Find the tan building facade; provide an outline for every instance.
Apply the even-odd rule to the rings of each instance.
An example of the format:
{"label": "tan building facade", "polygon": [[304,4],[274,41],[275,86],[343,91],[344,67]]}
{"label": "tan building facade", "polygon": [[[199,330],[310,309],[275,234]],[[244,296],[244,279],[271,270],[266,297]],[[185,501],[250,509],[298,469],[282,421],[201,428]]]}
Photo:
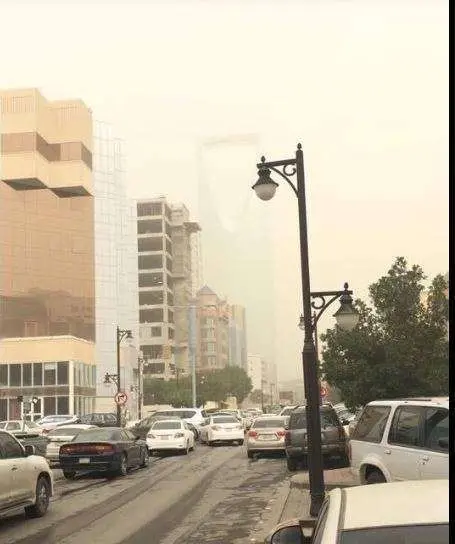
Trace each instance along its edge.
{"label": "tan building facade", "polygon": [[216,293],[207,286],[205,286],[198,291],[196,299],[197,315],[197,328],[198,334],[196,363],[199,370],[214,370],[224,368],[229,365],[229,335],[230,307],[225,300],[220,299]]}
{"label": "tan building facade", "polygon": [[[10,410],[20,388],[33,388],[33,394],[43,400],[39,413],[72,412],[88,409],[93,395],[91,385],[84,389],[82,405],[66,389],[64,395],[50,394],[48,387],[69,386],[58,383],[58,368],[68,368],[68,376],[74,374],[71,360],[91,368],[94,363],[92,348],[77,351],[73,343],[87,342],[93,347],[95,339],[94,201],[92,187],[92,112],[79,100],[49,101],[35,89],[0,91],[0,362],[2,380],[0,384],[0,399],[6,400],[7,410],[0,408],[0,419],[13,415]],[[50,365],[47,369],[36,366],[37,382],[29,380],[30,369],[35,365]],[[46,384],[46,375],[51,383],[55,365],[55,383]],[[67,397],[68,401],[57,401],[60,396]],[[40,386],[39,367],[43,372]]]}

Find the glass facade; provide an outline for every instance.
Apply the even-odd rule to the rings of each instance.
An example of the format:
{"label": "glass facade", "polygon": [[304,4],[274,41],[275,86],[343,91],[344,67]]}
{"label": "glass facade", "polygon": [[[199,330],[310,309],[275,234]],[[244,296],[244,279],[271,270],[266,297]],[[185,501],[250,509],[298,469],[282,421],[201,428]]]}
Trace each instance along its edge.
{"label": "glass facade", "polygon": [[[130,329],[133,334],[133,344],[138,338],[138,266],[136,246],[137,242],[137,230],[136,207],[127,197],[124,178],[123,151],[122,142],[114,137],[112,129],[107,123],[95,122],[94,131],[93,173],[95,202],[95,259],[96,281],[96,310],[97,314],[96,335],[97,339],[96,346],[97,376],[96,382],[97,400],[97,411],[115,411],[113,400],[115,392],[115,384],[104,384],[104,375],[116,373],[116,325],[123,329]],[[134,371],[137,367],[137,349],[122,349],[121,385],[129,397],[127,408],[130,412],[134,412],[136,403],[131,394],[131,386],[135,385],[135,376]]]}

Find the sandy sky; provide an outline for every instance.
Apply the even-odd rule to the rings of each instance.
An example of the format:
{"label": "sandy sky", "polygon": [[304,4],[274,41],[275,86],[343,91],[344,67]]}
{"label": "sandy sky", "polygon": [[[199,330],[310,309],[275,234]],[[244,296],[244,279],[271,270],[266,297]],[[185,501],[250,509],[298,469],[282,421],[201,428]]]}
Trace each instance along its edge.
{"label": "sandy sky", "polygon": [[[255,164],[263,153],[271,160],[291,157],[299,140],[304,146],[309,220],[311,289],[332,291],[348,281],[358,297],[366,298],[368,286],[387,271],[396,256],[403,255],[412,263],[420,264],[429,276],[448,270],[448,2],[439,0],[283,0],[127,2],[57,2],[45,4],[0,0],[1,52],[0,87],[39,87],[48,99],[81,98],[92,108],[95,118],[111,123],[126,145],[128,192],[135,199],[164,194],[176,202],[184,201],[203,228],[204,279],[214,290],[247,308],[250,351],[276,361],[281,379],[301,378],[301,334],[296,326],[300,312],[300,280],[296,200],[289,188],[281,184],[273,201],[258,202],[250,188],[256,179]],[[332,325],[335,306],[321,322],[320,330]]]}

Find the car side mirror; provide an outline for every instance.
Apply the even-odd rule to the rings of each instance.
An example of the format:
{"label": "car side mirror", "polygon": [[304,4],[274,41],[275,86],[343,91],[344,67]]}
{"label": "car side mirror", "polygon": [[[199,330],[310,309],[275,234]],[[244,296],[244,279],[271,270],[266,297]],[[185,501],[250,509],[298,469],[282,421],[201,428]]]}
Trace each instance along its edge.
{"label": "car side mirror", "polygon": [[35,455],[36,451],[35,446],[31,445],[26,445],[25,444],[24,449],[25,456],[28,456]]}
{"label": "car side mirror", "polygon": [[269,541],[272,544],[311,544],[311,536],[305,536],[300,525],[296,524],[281,528],[274,532]]}
{"label": "car side mirror", "polygon": [[448,440],[448,438],[444,437],[439,439],[438,442],[439,447],[443,449],[448,449],[449,445]]}

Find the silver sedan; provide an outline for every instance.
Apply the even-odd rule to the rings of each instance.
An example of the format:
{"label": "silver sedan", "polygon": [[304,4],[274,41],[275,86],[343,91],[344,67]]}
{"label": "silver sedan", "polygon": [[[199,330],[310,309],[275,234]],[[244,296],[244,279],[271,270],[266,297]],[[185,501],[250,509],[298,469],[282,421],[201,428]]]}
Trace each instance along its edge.
{"label": "silver sedan", "polygon": [[246,446],[248,458],[252,458],[255,454],[262,452],[285,452],[285,433],[286,417],[278,416],[269,416],[267,417],[259,417],[254,420],[247,434]]}

